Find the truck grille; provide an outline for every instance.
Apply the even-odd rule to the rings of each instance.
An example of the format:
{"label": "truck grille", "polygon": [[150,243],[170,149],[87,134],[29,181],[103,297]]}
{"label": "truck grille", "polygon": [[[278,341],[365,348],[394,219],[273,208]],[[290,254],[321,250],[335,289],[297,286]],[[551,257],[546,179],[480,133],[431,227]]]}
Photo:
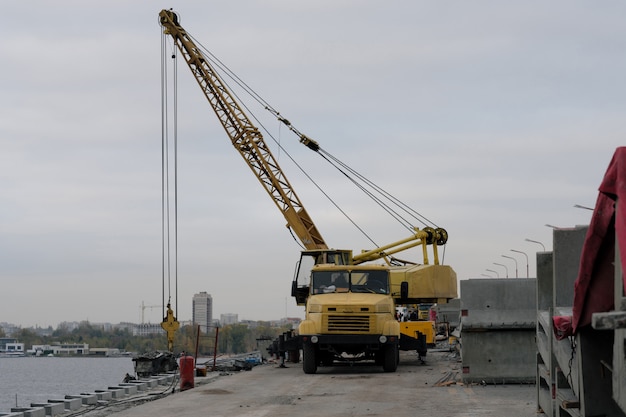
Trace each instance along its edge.
{"label": "truck grille", "polygon": [[356,315],[354,316],[328,315],[326,326],[328,332],[335,333],[368,333],[370,328],[370,319],[368,315],[360,316]]}

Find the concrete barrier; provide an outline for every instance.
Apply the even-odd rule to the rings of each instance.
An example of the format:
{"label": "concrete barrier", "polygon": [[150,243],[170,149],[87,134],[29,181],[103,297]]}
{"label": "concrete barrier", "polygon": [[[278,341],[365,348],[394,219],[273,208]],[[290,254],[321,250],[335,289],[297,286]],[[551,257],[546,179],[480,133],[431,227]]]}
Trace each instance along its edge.
{"label": "concrete barrier", "polygon": [[46,416],[45,409],[43,408],[33,408],[21,407],[17,407],[15,408],[11,408],[11,412],[14,413],[22,413],[24,417],[44,417]]}
{"label": "concrete barrier", "polygon": [[108,387],[108,389],[107,389],[111,394],[113,399],[119,399],[124,397],[127,395],[125,390],[124,387],[116,386],[112,386],[114,387]]}
{"label": "concrete barrier", "polygon": [[72,411],[79,410],[82,406],[82,399],[78,398],[72,399],[65,398],[67,399],[49,399],[48,402],[51,403],[59,403],[63,404],[65,410]]}
{"label": "concrete barrier", "polygon": [[463,381],[467,383],[486,383],[490,384],[513,383],[534,383],[536,379],[536,347],[535,343],[536,325],[536,279],[474,279],[461,281],[461,341],[462,349]]}
{"label": "concrete barrier", "polygon": [[96,395],[94,393],[93,395],[89,394],[90,395],[66,395],[65,399],[81,399],[83,405],[96,405],[98,400]]}
{"label": "concrete barrier", "polygon": [[133,395],[137,394],[138,390],[137,386],[136,386],[133,384],[121,383],[119,386],[125,390],[125,394],[128,395]]}
{"label": "concrete barrier", "polygon": [[55,416],[61,414],[65,412],[65,409],[64,404],[56,403],[31,403],[31,407],[38,408],[44,408],[45,410],[45,414],[48,416]]}
{"label": "concrete barrier", "polygon": [[97,397],[99,401],[108,401],[112,400],[113,397],[111,392],[110,391],[100,390],[95,390],[94,393]]}

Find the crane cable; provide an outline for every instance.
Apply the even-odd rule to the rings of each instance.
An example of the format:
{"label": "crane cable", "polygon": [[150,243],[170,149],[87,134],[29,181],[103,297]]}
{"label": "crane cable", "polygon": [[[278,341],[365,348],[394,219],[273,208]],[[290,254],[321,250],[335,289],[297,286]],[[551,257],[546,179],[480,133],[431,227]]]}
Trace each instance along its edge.
{"label": "crane cable", "polygon": [[[167,305],[170,306],[172,295],[172,273],[174,277],[174,285],[176,316],[178,304],[178,270],[177,261],[178,255],[177,214],[178,210],[177,181],[177,86],[177,64],[173,65],[173,99],[172,130],[173,139],[170,139],[170,119],[168,97],[169,99],[167,53],[167,37],[163,34],[161,45],[161,118],[162,122],[161,131],[161,183],[162,251],[162,304],[163,312],[162,317],[166,317],[166,281],[167,283]],[[170,155],[170,142],[173,142],[173,155]],[[170,172],[170,159],[173,159],[173,172]],[[170,177],[173,177],[173,190],[170,190]],[[172,193],[174,197],[174,203],[170,202]]]}
{"label": "crane cable", "polygon": [[[251,97],[284,124],[295,134],[299,137],[301,142],[311,149],[315,151],[393,218],[404,227],[412,232],[414,231],[413,224],[389,205],[382,200],[386,200],[424,226],[438,227],[436,224],[385,190],[320,147],[316,142],[314,147],[306,144],[312,141],[297,129],[265,100],[211,52],[198,40],[192,37],[195,43],[200,46],[202,55],[232,80]],[[330,202],[375,246],[380,246],[339,206],[289,153],[260,121],[251,110],[238,96],[230,86],[223,80],[232,93],[258,124],[276,144],[278,147]],[[382,197],[376,197],[376,192]]]}

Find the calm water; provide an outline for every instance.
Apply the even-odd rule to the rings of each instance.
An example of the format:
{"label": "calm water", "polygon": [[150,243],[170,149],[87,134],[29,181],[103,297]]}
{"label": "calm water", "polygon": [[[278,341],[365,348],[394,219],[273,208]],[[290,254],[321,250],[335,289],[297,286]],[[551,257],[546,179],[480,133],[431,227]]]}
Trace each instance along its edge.
{"label": "calm water", "polygon": [[50,399],[59,399],[67,395],[73,395],[103,389],[121,382],[127,372],[133,376],[134,372],[133,362],[130,357],[116,358],[73,358],[51,357],[18,357],[14,358],[0,358],[0,413],[9,411],[11,407],[15,407],[17,394],[17,403],[19,407],[29,406],[33,402],[44,402]]}

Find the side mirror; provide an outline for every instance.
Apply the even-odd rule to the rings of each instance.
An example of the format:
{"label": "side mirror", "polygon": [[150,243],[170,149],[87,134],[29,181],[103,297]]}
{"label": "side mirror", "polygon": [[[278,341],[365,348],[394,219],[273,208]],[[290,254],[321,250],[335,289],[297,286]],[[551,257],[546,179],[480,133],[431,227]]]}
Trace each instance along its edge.
{"label": "side mirror", "polygon": [[401,292],[400,290],[401,295],[400,299],[408,299],[409,292],[408,289],[408,283],[407,281],[403,281],[402,283],[401,281]]}

